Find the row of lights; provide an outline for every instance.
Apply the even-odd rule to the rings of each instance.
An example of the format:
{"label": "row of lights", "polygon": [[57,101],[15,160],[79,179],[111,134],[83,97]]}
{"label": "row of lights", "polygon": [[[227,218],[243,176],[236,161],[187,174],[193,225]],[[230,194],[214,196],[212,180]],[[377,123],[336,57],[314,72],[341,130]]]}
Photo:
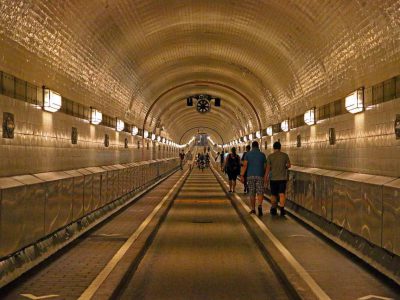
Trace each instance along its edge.
{"label": "row of lights", "polygon": [[[348,112],[355,114],[364,111],[364,89],[360,88],[348,95],[345,99],[345,107]],[[311,126],[316,124],[316,109],[315,107],[308,110],[304,113],[304,121],[307,125]],[[223,145],[223,147],[232,146],[238,144],[245,143],[254,139],[254,135],[252,133],[244,136],[240,139],[234,140],[227,144]],[[281,122],[280,127],[283,132],[288,132],[290,128],[289,127],[289,120],[287,119]],[[269,137],[273,135],[273,130],[272,126],[266,127],[266,133]],[[257,139],[261,138],[261,133],[262,132],[258,131],[254,134]]]}
{"label": "row of lights", "polygon": [[[44,93],[43,110],[54,113],[60,109],[62,105],[62,98],[60,94],[44,87]],[[160,136],[156,136],[154,133],[150,134],[146,129],[143,134],[144,138],[151,139],[151,140],[160,142],[170,146],[179,147],[186,146],[184,145],[179,145],[165,138]],[[102,121],[102,112],[96,109],[91,108],[90,115],[90,123],[96,125],[100,124]],[[125,124],[123,120],[117,118],[116,129],[117,132],[121,132],[125,128]],[[133,126],[131,130],[132,136],[136,136],[139,132],[139,127]]]}

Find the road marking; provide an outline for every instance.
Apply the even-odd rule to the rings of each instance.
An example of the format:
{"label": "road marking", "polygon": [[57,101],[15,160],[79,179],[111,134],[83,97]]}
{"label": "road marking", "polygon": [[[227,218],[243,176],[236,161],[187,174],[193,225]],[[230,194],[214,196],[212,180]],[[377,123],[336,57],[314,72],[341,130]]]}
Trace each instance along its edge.
{"label": "road marking", "polygon": [[360,300],[374,299],[389,300],[395,300],[392,298],[385,297],[374,295],[369,295],[365,296],[357,299]]}
{"label": "road marking", "polygon": [[51,294],[53,295],[36,296],[32,294],[20,294],[20,295],[29,299],[37,300],[40,299],[47,299],[52,298],[59,297],[59,295]]}
{"label": "road marking", "polygon": [[148,216],[139,227],[129,238],[121,247],[107,264],[104,268],[92,282],[89,286],[81,295],[77,300],[86,300],[91,299],[100,286],[106,279],[131,246],[137,239],[153,218],[161,208],[164,203],[165,203],[176,188],[185,177],[189,171],[186,171],[182,176],[170,190],[167,194],[155,208]]}
{"label": "road marking", "polygon": [[[286,259],[289,263],[296,271],[299,275],[306,283],[310,288],[318,299],[323,299],[327,300],[331,299],[322,289],[309,274],[303,267],[284,246],[258,217],[254,215],[250,215],[256,223],[268,238],[272,241],[275,246],[281,253]],[[244,203],[240,197],[236,194],[232,194],[245,210],[249,210],[250,209],[247,204]],[[228,189],[229,186],[220,174],[216,172],[217,175],[221,178],[225,185]]]}

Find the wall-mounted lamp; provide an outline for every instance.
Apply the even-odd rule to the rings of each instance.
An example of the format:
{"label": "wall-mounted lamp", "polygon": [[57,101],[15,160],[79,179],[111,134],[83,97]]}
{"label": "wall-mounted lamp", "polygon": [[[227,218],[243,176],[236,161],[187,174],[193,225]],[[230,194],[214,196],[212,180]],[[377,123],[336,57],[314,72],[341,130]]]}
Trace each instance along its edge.
{"label": "wall-mounted lamp", "polygon": [[159,135],[157,138],[158,143],[159,142],[161,142],[161,137]]}
{"label": "wall-mounted lamp", "polygon": [[43,104],[43,109],[49,112],[54,112],[58,111],[61,107],[62,103],[62,100],[61,95],[51,90],[44,87],[43,90],[43,95],[44,99]]}
{"label": "wall-mounted lamp", "polygon": [[248,136],[249,141],[252,141],[253,139],[253,135],[251,132]]}
{"label": "wall-mounted lamp", "polygon": [[314,107],[304,113],[304,122],[308,125],[314,125],[316,124],[315,111],[315,107]]}
{"label": "wall-mounted lamp", "polygon": [[136,136],[138,133],[139,132],[138,127],[134,126],[133,125],[131,132],[132,136]]}
{"label": "wall-mounted lamp", "polygon": [[261,133],[262,132],[258,131],[256,133],[256,138],[259,138],[257,139],[261,138]]}
{"label": "wall-mounted lamp", "polygon": [[244,142],[246,143],[248,140],[247,136],[244,136],[243,139]]}
{"label": "wall-mounted lamp", "polygon": [[287,132],[289,131],[289,120],[283,120],[285,121],[281,122],[281,127],[282,131]]}
{"label": "wall-mounted lamp", "polygon": [[153,133],[152,132],[151,139],[154,140],[156,139],[156,135]]}
{"label": "wall-mounted lamp", "polygon": [[119,119],[117,119],[116,126],[116,131],[120,132],[121,131],[124,129],[125,125],[123,121]]}
{"label": "wall-mounted lamp", "polygon": [[354,114],[357,113],[362,112],[364,109],[364,90],[365,89],[361,88],[355,91],[347,96],[345,99],[345,106],[347,111]]}
{"label": "wall-mounted lamp", "polygon": [[99,111],[93,108],[91,108],[90,122],[93,124],[97,125],[101,123],[102,121],[102,113]]}
{"label": "wall-mounted lamp", "polygon": [[143,131],[143,136],[144,138],[148,138],[149,136],[149,132],[146,130]]}
{"label": "wall-mounted lamp", "polygon": [[272,136],[273,134],[272,126],[268,126],[270,127],[267,127],[266,132],[268,136]]}

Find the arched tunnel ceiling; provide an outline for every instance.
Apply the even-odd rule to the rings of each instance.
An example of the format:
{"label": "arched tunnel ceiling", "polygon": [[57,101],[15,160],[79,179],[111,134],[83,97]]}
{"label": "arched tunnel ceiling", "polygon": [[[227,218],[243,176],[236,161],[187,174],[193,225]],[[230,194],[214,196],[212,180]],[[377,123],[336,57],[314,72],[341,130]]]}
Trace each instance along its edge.
{"label": "arched tunnel ceiling", "polygon": [[[52,87],[70,99],[101,109],[106,113],[141,126],[148,114],[146,128],[154,130],[154,119],[164,125],[169,136],[178,140],[187,127],[212,126],[228,140],[260,128],[256,116],[246,99],[255,107],[263,128],[286,117],[296,115],[312,106],[324,104],[344,95],[360,86],[377,82],[397,74],[400,67],[400,0],[346,0],[319,1],[301,0],[291,1],[229,0],[177,1],[89,0],[50,1],[42,0],[3,0],[0,4],[1,69],[31,82]],[[204,92],[222,98],[222,107],[213,109],[211,113],[201,116],[192,108],[186,107],[183,100],[189,95]],[[195,82],[208,81],[214,84],[196,86]],[[157,105],[150,109],[158,98]]]}

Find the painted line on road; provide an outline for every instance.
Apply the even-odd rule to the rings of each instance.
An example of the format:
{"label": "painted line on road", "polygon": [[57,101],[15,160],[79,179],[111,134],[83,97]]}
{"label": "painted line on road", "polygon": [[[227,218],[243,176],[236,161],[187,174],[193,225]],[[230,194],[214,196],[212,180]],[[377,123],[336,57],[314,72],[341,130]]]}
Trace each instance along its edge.
{"label": "painted line on road", "polygon": [[[287,249],[275,236],[268,228],[260,219],[260,218],[254,215],[250,215],[256,223],[267,237],[272,241],[275,246],[281,253],[289,263],[296,271],[306,283],[310,288],[318,299],[330,300],[331,299],[304,268],[294,257]],[[251,210],[236,193],[231,195],[242,205],[245,210]],[[222,177],[217,170],[215,173],[220,177],[226,188],[230,187],[229,186]]]}
{"label": "painted line on road", "polygon": [[115,267],[124,256],[128,250],[137,239],[154,217],[175,190],[186,176],[189,171],[186,171],[176,183],[169,191],[167,194],[155,208],[141,224],[139,227],[128,239],[120,248],[104,268],[97,276],[92,282],[89,286],[81,295],[77,300],[88,300],[92,298],[95,293],[106,279]]}

